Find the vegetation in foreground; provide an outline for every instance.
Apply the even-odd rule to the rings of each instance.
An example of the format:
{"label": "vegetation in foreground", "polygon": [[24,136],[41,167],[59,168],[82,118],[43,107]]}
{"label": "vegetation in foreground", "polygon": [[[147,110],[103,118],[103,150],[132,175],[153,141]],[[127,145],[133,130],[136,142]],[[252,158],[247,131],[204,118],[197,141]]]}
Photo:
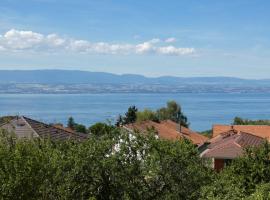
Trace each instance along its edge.
{"label": "vegetation in foreground", "polygon": [[205,167],[200,159],[197,151],[189,141],[176,141],[174,142],[156,139],[151,133],[149,136],[136,135],[132,136],[124,132],[117,128],[107,127],[104,123],[103,134],[98,133],[94,135],[86,141],[81,143],[73,141],[55,142],[40,139],[28,140],[18,140],[2,131],[0,142],[0,199],[180,199],[198,199],[201,185],[209,184],[210,176],[209,170]]}
{"label": "vegetation in foreground", "polygon": [[170,141],[158,139],[151,132],[147,135],[131,135],[118,128],[99,123],[93,128],[91,136],[88,140],[83,142],[69,141],[56,142],[41,139],[25,140],[19,140],[1,129],[0,144],[0,199],[95,199],[99,200],[108,199],[188,199],[192,200],[203,199],[242,199],[259,200],[270,199],[270,164],[269,160],[270,146],[267,142],[262,147],[255,149],[247,149],[245,156],[236,160],[222,172],[218,174],[206,167],[206,161],[200,159],[197,149],[188,141]]}

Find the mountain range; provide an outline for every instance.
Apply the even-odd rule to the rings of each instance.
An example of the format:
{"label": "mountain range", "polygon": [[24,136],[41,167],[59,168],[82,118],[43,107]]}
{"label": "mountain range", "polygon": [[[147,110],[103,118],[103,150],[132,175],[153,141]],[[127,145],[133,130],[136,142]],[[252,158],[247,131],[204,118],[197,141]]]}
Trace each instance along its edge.
{"label": "mountain range", "polygon": [[146,77],[141,75],[131,74],[116,75],[116,74],[101,72],[95,72],[72,70],[0,70],[0,83],[5,84],[9,83],[22,84],[98,84],[136,84],[144,84],[177,85],[218,85],[257,86],[270,86],[270,79],[263,79],[259,80],[249,79],[245,79],[230,77],[182,77],[166,76],[151,78],[153,77]]}

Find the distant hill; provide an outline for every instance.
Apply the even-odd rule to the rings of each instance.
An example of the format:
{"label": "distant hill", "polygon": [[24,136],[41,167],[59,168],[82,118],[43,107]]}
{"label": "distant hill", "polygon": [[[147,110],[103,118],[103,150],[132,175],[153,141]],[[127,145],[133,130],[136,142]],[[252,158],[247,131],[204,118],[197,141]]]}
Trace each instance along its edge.
{"label": "distant hill", "polygon": [[236,78],[228,77],[192,77],[188,78],[180,77],[166,76],[154,78],[151,78],[140,75],[129,74],[119,75],[109,73],[99,72],[94,72],[70,70],[0,70],[0,83],[4,84],[11,83],[27,83],[50,84],[154,84],[177,85],[198,85],[202,84],[211,85],[241,85],[245,86],[256,85],[270,85],[270,79],[258,80],[252,80]]}

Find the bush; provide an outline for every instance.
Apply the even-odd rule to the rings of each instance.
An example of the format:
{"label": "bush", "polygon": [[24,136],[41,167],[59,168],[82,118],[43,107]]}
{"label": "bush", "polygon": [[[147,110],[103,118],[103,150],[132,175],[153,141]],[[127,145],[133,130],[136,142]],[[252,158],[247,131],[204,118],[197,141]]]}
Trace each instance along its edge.
{"label": "bush", "polygon": [[17,139],[3,132],[0,138],[0,199],[198,199],[201,186],[209,183],[209,172],[203,165],[200,159],[197,151],[192,144],[187,141],[177,141],[173,142],[165,140],[159,140],[150,134],[146,136],[140,135],[131,135],[117,128],[111,129],[106,129],[109,127],[98,125],[104,128],[102,133],[95,133],[102,136],[102,140],[100,137],[91,137],[86,141],[79,143],[73,140],[63,141],[54,141],[39,139],[27,140]]}

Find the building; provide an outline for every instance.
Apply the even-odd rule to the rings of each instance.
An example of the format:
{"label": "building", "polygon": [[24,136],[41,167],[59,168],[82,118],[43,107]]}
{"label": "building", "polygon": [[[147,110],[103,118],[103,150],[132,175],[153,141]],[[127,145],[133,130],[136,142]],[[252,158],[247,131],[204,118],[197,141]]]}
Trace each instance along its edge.
{"label": "building", "polygon": [[19,138],[29,138],[27,139],[38,137],[45,138],[49,138],[53,140],[63,140],[70,139],[83,140],[87,138],[87,135],[79,133],[74,132],[62,127],[46,124],[42,122],[31,119],[24,116],[9,116],[7,117],[2,117],[0,120],[0,129],[2,129],[6,130],[11,133],[13,133]]}
{"label": "building", "polygon": [[180,124],[174,122],[170,120],[165,120],[158,123],[153,121],[150,121],[138,122],[126,125],[123,127],[129,131],[137,131],[142,133],[146,133],[147,131],[151,129],[155,131],[156,131],[158,137],[164,139],[173,140],[182,139],[184,138],[189,140],[194,144],[198,146],[199,146],[205,143],[208,139],[208,138],[200,134],[180,125]]}
{"label": "building", "polygon": [[253,133],[251,134],[267,139],[269,142],[270,140],[270,126],[268,125],[213,125],[212,130],[213,128],[213,133],[212,137],[215,137],[222,133],[224,133],[233,129],[234,130],[249,133]]}
{"label": "building", "polygon": [[201,152],[200,156],[205,159],[209,160],[212,166],[216,171],[220,171],[222,169],[234,159],[238,157],[243,155],[245,148],[250,147],[255,147],[260,145],[266,140],[262,137],[258,136],[253,133],[249,133],[238,130],[240,129],[235,129],[232,126],[231,129],[224,132],[218,134],[203,145],[199,149]]}

